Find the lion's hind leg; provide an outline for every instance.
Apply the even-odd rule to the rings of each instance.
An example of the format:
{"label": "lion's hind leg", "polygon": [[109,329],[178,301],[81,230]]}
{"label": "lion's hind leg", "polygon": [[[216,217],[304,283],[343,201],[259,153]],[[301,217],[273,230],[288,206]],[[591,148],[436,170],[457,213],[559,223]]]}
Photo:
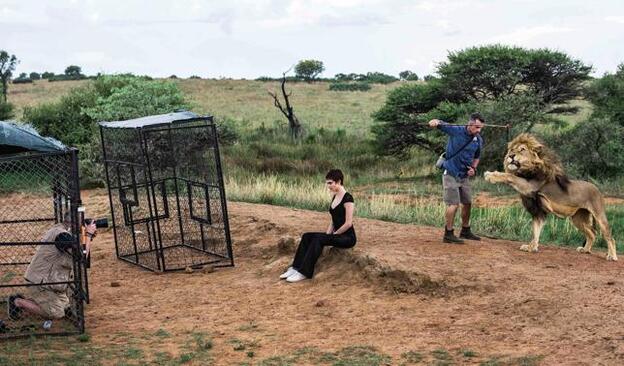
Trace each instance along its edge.
{"label": "lion's hind leg", "polygon": [[577,252],[587,253],[591,253],[592,246],[596,238],[595,233],[593,229],[592,215],[588,210],[584,209],[579,209],[571,218],[572,222],[585,236],[585,241],[584,245],[577,248]]}
{"label": "lion's hind leg", "polygon": [[608,247],[608,251],[606,259],[609,260],[617,261],[617,257],[615,241],[612,236],[606,215],[605,211],[603,210],[597,214],[595,218],[603,236],[607,243]]}

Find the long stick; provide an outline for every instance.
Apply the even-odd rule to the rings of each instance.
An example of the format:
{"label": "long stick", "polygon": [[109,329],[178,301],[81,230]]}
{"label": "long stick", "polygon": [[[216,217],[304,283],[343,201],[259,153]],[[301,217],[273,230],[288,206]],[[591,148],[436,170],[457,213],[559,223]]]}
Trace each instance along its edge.
{"label": "long stick", "polygon": [[[504,125],[488,124],[483,124],[481,125],[485,127],[502,128],[508,129],[512,126],[509,124]],[[413,123],[414,125],[423,126],[427,126],[428,128],[429,124],[427,123]],[[470,126],[467,124],[450,124],[448,125],[459,126]]]}

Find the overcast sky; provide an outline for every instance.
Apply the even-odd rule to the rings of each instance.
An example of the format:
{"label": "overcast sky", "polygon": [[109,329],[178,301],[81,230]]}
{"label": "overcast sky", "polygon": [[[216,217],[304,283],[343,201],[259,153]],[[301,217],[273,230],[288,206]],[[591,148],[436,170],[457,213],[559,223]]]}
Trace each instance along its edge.
{"label": "overcast sky", "polygon": [[232,0],[228,1],[188,0],[0,0],[0,48],[16,55],[20,61],[16,72],[47,71],[62,73],[66,65],[77,64],[88,74],[129,72],[157,76],[177,75],[184,78],[194,74],[203,77],[255,78],[262,75],[277,76],[301,59],[313,58],[323,61],[326,67],[325,77],[341,73],[379,71],[396,75],[403,70],[409,69],[422,76],[432,72],[437,62],[444,61],[448,52],[476,45],[499,43],[533,48],[546,47],[563,51],[593,66],[595,76],[614,69],[624,61],[624,0],[413,0]]}

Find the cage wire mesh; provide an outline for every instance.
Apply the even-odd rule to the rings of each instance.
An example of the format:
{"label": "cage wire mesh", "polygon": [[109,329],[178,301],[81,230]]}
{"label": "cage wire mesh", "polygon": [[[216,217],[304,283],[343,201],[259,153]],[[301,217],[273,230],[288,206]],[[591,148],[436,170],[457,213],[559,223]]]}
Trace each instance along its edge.
{"label": "cage wire mesh", "polygon": [[211,116],[201,117],[188,112],[182,112],[128,121],[101,123],[101,137],[117,257],[121,259],[153,271],[170,271],[201,267],[205,265],[220,266],[234,266],[230,236],[225,195],[216,129]]}
{"label": "cage wire mesh", "polygon": [[[77,150],[71,149],[57,152],[39,153],[23,153],[0,157],[0,305],[5,309],[0,316],[0,339],[41,334],[61,334],[82,333],[84,329],[84,318],[83,305],[85,299],[86,271],[79,239],[79,218],[77,210],[80,205]],[[55,246],[54,240],[42,242],[45,233],[55,225],[62,225],[65,216],[72,239],[66,242],[67,248],[62,253],[56,248],[48,252],[59,256],[63,275],[47,275],[27,279],[27,271],[36,265],[35,254],[40,255]],[[42,315],[37,315],[18,305],[20,298],[38,304]]]}

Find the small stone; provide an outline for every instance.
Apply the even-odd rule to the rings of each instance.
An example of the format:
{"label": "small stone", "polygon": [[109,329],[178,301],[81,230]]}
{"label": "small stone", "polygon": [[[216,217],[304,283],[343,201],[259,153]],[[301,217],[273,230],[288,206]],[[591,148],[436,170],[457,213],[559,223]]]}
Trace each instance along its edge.
{"label": "small stone", "polygon": [[202,272],[205,273],[211,273],[215,271],[215,267],[211,265],[206,265],[202,268]]}
{"label": "small stone", "polygon": [[316,308],[317,307],[323,307],[327,306],[327,301],[325,300],[320,300],[315,303]]}
{"label": "small stone", "polygon": [[120,287],[120,283],[116,281],[112,281],[110,284],[111,287]]}
{"label": "small stone", "polygon": [[185,270],[186,273],[190,273],[189,274],[194,272],[193,268],[191,267],[186,267]]}
{"label": "small stone", "polygon": [[609,281],[608,280],[607,285],[614,285],[615,283],[615,281]]}

